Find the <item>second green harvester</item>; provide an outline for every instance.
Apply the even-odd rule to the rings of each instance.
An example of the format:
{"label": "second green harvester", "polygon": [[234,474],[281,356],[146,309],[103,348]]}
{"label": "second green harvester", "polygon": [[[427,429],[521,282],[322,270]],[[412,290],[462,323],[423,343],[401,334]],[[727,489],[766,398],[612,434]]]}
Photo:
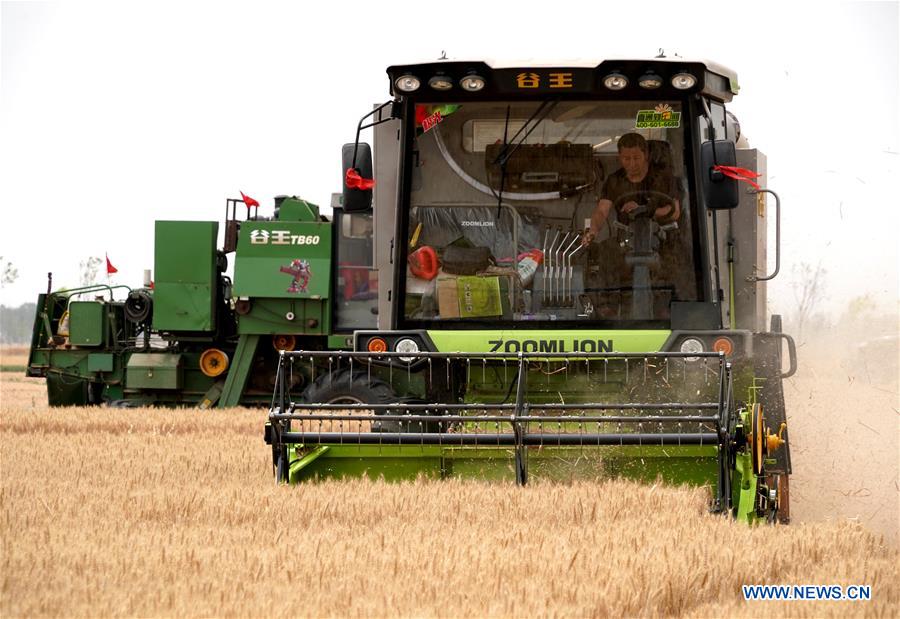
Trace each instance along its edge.
{"label": "second green harvester", "polygon": [[[330,219],[321,215],[317,206],[296,197],[278,197],[272,215],[261,215],[241,200],[228,200],[222,231],[217,221],[156,221],[154,269],[147,272],[143,287],[103,286],[48,291],[38,299],[27,375],[46,377],[50,406],[101,404],[128,407],[152,405],[218,407],[270,404],[275,380],[279,351],[300,348],[309,350],[350,349],[353,329],[376,326],[376,318],[371,307],[377,285],[372,260],[371,226],[364,217],[346,218],[338,206]],[[303,375],[297,374],[294,386],[303,386]],[[229,260],[233,263],[233,275],[229,275]]]}

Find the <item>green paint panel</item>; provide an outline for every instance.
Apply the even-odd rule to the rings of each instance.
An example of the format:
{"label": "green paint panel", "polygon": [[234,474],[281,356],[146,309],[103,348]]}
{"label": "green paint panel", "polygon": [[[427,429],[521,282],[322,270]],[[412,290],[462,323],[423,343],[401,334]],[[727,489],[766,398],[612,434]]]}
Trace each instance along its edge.
{"label": "green paint panel", "polygon": [[448,331],[431,330],[427,332],[439,352],[561,352],[641,352],[660,351],[671,332],[666,330],[541,330],[504,330]]}
{"label": "green paint panel", "polygon": [[218,222],[186,221],[157,221],[155,231],[155,254],[153,326],[160,331],[206,332],[214,330],[214,308],[216,284],[216,244],[218,229]]}
{"label": "green paint panel", "polygon": [[[306,335],[327,335],[330,331],[330,304],[325,300],[303,299],[253,298],[249,314],[238,316],[238,334],[259,334],[264,335],[283,334]],[[292,320],[287,317],[293,315]]]}
{"label": "green paint panel", "polygon": [[88,347],[99,346],[104,343],[104,335],[106,323],[106,316],[103,303],[92,301],[74,301],[69,304],[70,321],[69,326],[70,334],[69,341],[74,346]]}
{"label": "green paint panel", "polygon": [[279,221],[273,222],[246,221],[242,223],[238,242],[235,266],[234,297],[264,297],[294,299],[325,299],[329,296],[332,265],[331,260],[332,227],[329,222],[300,223]]}
{"label": "green paint panel", "polygon": [[182,355],[165,353],[136,353],[131,356],[127,363],[126,384],[129,389],[180,389],[182,385]]}
{"label": "green paint panel", "polygon": [[88,372],[112,372],[114,369],[114,355],[109,353],[96,353],[88,356]]}
{"label": "green paint panel", "polygon": [[328,348],[335,350],[353,350],[353,336],[337,335],[330,335],[328,338]]}
{"label": "green paint panel", "polygon": [[294,197],[288,197],[282,201],[278,209],[278,220],[283,221],[293,221],[314,222],[319,220],[319,207],[316,205],[301,199]]}

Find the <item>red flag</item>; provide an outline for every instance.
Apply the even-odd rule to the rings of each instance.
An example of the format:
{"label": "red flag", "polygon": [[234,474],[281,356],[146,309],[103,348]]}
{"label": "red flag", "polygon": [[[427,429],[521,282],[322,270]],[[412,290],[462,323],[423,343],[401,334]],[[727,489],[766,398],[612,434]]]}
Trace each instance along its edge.
{"label": "red flag", "polygon": [[254,206],[258,207],[260,206],[259,202],[252,198],[246,195],[242,192],[240,192],[243,200],[248,209]]}
{"label": "red flag", "polygon": [[731,166],[717,165],[712,167],[712,169],[719,172],[728,177],[736,180],[748,183],[756,189],[760,191],[760,186],[753,179],[761,177],[762,175],[750,170],[743,168]]}
{"label": "red flag", "polygon": [[106,262],[107,274],[113,274],[118,272],[118,269],[113,266],[108,257],[108,255],[106,255]]}
{"label": "red flag", "polygon": [[375,180],[362,178],[358,171],[352,168],[348,168],[345,177],[345,183],[348,188],[353,188],[361,190],[371,190],[375,185]]}

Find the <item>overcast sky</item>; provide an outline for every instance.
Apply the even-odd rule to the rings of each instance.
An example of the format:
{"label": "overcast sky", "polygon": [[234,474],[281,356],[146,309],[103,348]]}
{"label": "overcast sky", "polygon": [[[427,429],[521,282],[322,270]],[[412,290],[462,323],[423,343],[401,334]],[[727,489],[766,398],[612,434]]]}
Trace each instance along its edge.
{"label": "overcast sky", "polygon": [[154,219],[222,220],[225,199],[244,192],[260,201],[268,213],[275,195],[292,193],[324,206],[340,187],[340,145],[353,139],[358,117],[389,96],[385,68],[391,64],[436,58],[444,51],[452,58],[596,58],[666,54],[712,59],[737,71],[742,90],[731,106],[750,142],[768,155],[769,184],[783,199],[783,268],[772,289],[773,310],[789,313],[792,269],[801,263],[820,264],[828,271],[829,308],[838,312],[851,297],[868,293],[895,311],[898,299],[898,108],[898,2],[812,3],[612,3],[518,2],[493,4],[481,1],[446,3],[221,3],[36,3],[3,2],[0,17],[0,190],[5,221],[0,226],[0,255],[18,268],[19,280],[2,290],[2,304],[13,305],[32,300],[46,287],[46,273],[53,270],[55,286],[77,286],[79,261],[106,253],[119,270],[115,282],[136,285],[153,262]]}

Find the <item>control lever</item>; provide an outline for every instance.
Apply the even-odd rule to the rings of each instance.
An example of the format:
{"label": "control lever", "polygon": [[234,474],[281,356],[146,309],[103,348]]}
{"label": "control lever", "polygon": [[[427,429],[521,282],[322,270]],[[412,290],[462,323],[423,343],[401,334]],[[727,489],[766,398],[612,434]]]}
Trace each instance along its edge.
{"label": "control lever", "polygon": [[659,234],[661,240],[666,240],[668,232],[678,229],[678,225],[676,221],[672,221],[672,222],[659,226]]}
{"label": "control lever", "polygon": [[548,254],[547,248],[547,244],[551,226],[547,225],[542,246],[543,265],[542,272],[542,293],[546,299],[547,279],[547,269],[546,262]]}
{"label": "control lever", "polygon": [[558,227],[550,246],[547,254],[545,254],[545,267],[548,273],[548,279],[549,289],[545,287],[543,292],[544,304],[549,304],[552,297],[552,286],[554,274],[553,255],[553,250],[562,228]]}
{"label": "control lever", "polygon": [[564,250],[563,247],[566,243],[570,235],[568,230],[557,248],[556,255],[556,294],[554,298],[554,304],[559,305],[560,290],[561,286],[564,282],[565,266],[565,253],[568,248]]}
{"label": "control lever", "polygon": [[[562,301],[567,307],[572,301],[571,295],[572,287],[572,279],[573,271],[571,263],[571,258],[578,249],[571,251],[573,247],[577,244],[581,237],[580,233],[575,233],[574,237],[563,253],[562,277],[563,283],[562,289],[563,295]],[[566,280],[568,283],[568,291],[566,288]]]}

